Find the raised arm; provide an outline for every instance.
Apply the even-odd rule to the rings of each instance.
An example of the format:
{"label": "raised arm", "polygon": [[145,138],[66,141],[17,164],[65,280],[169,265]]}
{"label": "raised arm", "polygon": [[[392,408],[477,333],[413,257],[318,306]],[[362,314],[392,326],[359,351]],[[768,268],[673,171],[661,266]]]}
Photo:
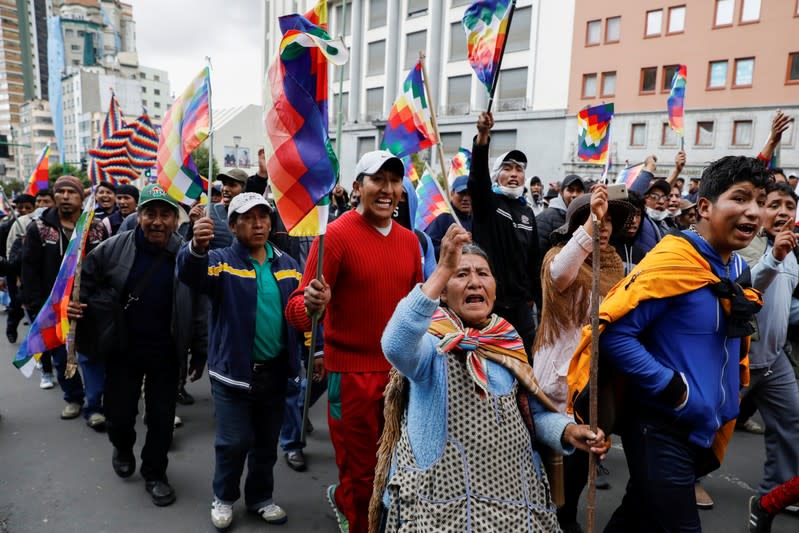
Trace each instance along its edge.
{"label": "raised arm", "polygon": [[493,197],[488,157],[490,137],[490,132],[494,122],[491,113],[484,112],[480,116],[477,123],[477,135],[474,140],[472,151],[472,158],[468,183],[468,188],[471,195],[473,215],[477,219],[491,210]]}
{"label": "raised arm", "polygon": [[758,155],[757,158],[767,164],[769,163],[781,140],[783,132],[786,131],[793,121],[793,117],[785,114],[779,109],[773,118],[769,136],[763,148]]}
{"label": "raised arm", "polygon": [[680,149],[675,156],[675,165],[671,173],[667,178],[669,185],[673,186],[677,178],[681,173],[686,163],[686,153]]}

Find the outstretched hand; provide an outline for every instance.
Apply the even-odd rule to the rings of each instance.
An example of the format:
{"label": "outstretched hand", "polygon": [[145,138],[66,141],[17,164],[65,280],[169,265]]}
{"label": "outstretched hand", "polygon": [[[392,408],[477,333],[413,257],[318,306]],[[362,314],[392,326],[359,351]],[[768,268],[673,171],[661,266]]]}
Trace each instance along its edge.
{"label": "outstretched hand", "polygon": [[781,261],[791,252],[794,250],[799,242],[798,237],[793,231],[794,225],[791,221],[787,221],[778,233],[777,232],[774,238],[774,243],[772,253],[776,260]]}
{"label": "outstretched hand", "polygon": [[430,276],[421,287],[422,292],[431,299],[438,299],[450,278],[457,270],[461,259],[463,246],[471,242],[471,234],[462,227],[456,224],[452,224],[448,229],[441,242],[440,253],[440,257],[435,269]]}
{"label": "outstretched hand", "polygon": [[793,120],[793,117],[785,114],[782,110],[778,110],[774,118],[773,117],[770,133],[769,142],[775,145],[780,142],[783,132],[787,130]]}

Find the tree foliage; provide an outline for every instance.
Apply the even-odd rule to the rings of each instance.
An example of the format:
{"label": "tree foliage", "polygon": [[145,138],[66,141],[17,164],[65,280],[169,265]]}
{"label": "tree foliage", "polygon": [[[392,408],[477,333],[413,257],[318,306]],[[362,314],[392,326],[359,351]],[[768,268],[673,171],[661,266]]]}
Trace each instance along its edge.
{"label": "tree foliage", "polygon": [[[203,145],[192,151],[192,156],[199,173],[205,177],[208,172],[208,150],[207,146]],[[219,172],[219,167],[217,159],[213,157],[212,175],[209,181],[213,182]]]}
{"label": "tree foliage", "polygon": [[79,168],[68,163],[63,164],[57,163],[50,166],[48,170],[50,186],[52,187],[53,183],[61,176],[66,175],[71,175],[79,178],[83,183],[87,188],[90,184],[87,173]]}

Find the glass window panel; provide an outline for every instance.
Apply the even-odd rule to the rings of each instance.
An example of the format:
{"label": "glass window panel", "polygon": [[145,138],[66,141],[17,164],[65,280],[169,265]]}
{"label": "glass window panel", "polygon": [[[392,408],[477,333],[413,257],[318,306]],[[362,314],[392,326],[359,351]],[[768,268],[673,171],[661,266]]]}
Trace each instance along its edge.
{"label": "glass window panel", "polygon": [[750,146],[752,143],[752,134],[753,124],[751,120],[734,121],[733,141],[732,145],[745,146]]}
{"label": "glass window panel", "polygon": [[346,1],[347,13],[347,19],[346,24],[344,24],[343,15],[343,6],[341,3],[335,6],[334,11],[334,19],[335,29],[333,35],[337,36],[342,34],[342,30],[346,30],[345,35],[351,35],[351,21],[352,5],[351,1]]}
{"label": "glass window panel", "polygon": [[601,29],[601,20],[596,20],[587,22],[586,35],[586,45],[595,45],[600,43]]}
{"label": "glass window panel", "polygon": [[369,29],[381,27],[386,25],[386,18],[387,2],[384,0],[370,0],[369,5]]}
{"label": "glass window panel", "polygon": [[587,98],[596,97],[597,93],[597,78],[596,74],[589,74],[583,76],[583,92],[582,97]]}
{"label": "glass window panel", "polygon": [[657,67],[651,67],[642,69],[641,74],[641,83],[640,92],[654,92],[656,89]]}
{"label": "glass window panel", "polygon": [[683,32],[685,28],[685,23],[686,7],[684,6],[670,8],[669,12],[668,33],[676,33]]}
{"label": "glass window panel", "polygon": [[367,71],[367,76],[376,75],[382,75],[385,71],[385,40],[373,42],[368,44]]}
{"label": "glass window panel", "polygon": [[471,4],[474,0],[452,0],[452,4],[451,2],[452,7],[467,5]]}
{"label": "glass window panel", "polygon": [[789,56],[789,73],[788,77],[789,81],[799,81],[799,53],[794,53]]}
{"label": "glass window panel", "polygon": [[676,65],[663,66],[663,87],[662,87],[664,91],[670,91],[672,82],[675,74],[680,67]]}
{"label": "glass window panel", "polygon": [[491,142],[489,146],[489,158],[492,160],[502,154],[509,151],[517,148],[516,143],[516,138],[517,134],[516,130],[511,130],[507,131],[492,131],[491,136]]}
{"label": "glass window panel", "polygon": [[515,98],[523,98],[526,96],[527,78],[527,68],[518,68],[514,69],[502,70],[500,74],[498,92],[498,96],[500,100]]}
{"label": "glass window panel", "polygon": [[631,138],[630,142],[631,146],[644,146],[646,138],[646,127],[644,123],[633,123],[631,126]]}
{"label": "glass window panel", "polygon": [[662,30],[662,24],[663,10],[654,10],[647,12],[646,32],[646,36],[660,35]]}
{"label": "glass window panel", "polygon": [[470,100],[471,84],[472,75],[466,75],[462,76],[450,77],[448,80],[448,88],[447,92],[448,98],[448,105],[459,104],[469,104]]}
{"label": "glass window panel", "polygon": [[374,118],[378,118],[382,116],[383,96],[384,91],[382,87],[379,87],[366,90],[367,108],[367,116]]}
{"label": "glass window panel", "polygon": [[616,85],[616,72],[607,72],[603,73],[602,80],[602,96],[611,96],[615,95]]}
{"label": "glass window panel", "polygon": [[750,22],[759,20],[761,4],[761,0],[742,0],[741,22]]}
{"label": "glass window panel", "polygon": [[405,60],[404,69],[406,71],[415,65],[419,58],[419,52],[426,52],[426,39],[427,31],[420,31],[413,33],[407,35],[406,42]]}
{"label": "glass window panel", "polygon": [[408,15],[416,15],[421,14],[427,11],[428,7],[429,0],[408,0],[408,7],[407,11]]}
{"label": "glass window panel", "polygon": [[531,23],[532,7],[518,8],[514,11],[512,23],[512,30],[508,34],[506,49],[509,52],[525,50],[529,49],[529,44],[531,32]]}
{"label": "glass window panel", "polygon": [[620,40],[620,33],[621,17],[612,17],[607,19],[606,24],[606,34],[605,38],[606,42],[615,42]]}
{"label": "glass window panel", "polygon": [[460,132],[441,132],[440,136],[443,150],[446,157],[451,157],[457,154],[458,150],[461,146],[461,142],[462,136]]}
{"label": "glass window panel", "polygon": [[375,137],[359,137],[357,140],[357,155],[358,161],[365,154],[375,149]]}
{"label": "glass window panel", "polygon": [[733,23],[734,0],[716,0],[715,24],[717,26],[728,25]]}
{"label": "glass window panel", "polygon": [[727,61],[716,61],[710,63],[710,70],[708,86],[711,88],[722,88],[726,86],[728,63]]}
{"label": "glass window panel", "polygon": [[457,22],[450,25],[450,42],[449,57],[450,61],[467,60],[467,44],[465,34],[461,22]]}
{"label": "glass window panel", "polygon": [[675,146],[678,144],[679,138],[678,136],[670,126],[668,122],[664,122],[662,125],[661,146]]}
{"label": "glass window panel", "polygon": [[701,121],[697,123],[696,142],[695,144],[698,146],[711,146],[713,137],[714,125],[714,121]]}
{"label": "glass window panel", "polygon": [[747,59],[737,59],[735,65],[735,80],[734,85],[738,86],[745,85],[752,85],[753,77],[754,58],[749,58]]}

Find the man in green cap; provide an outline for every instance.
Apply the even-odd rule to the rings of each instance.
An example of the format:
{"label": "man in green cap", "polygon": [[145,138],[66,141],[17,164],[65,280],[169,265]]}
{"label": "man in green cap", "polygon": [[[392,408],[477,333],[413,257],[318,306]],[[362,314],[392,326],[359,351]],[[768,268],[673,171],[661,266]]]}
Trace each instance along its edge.
{"label": "man in green cap", "polygon": [[176,496],[166,477],[167,455],[172,439],[179,371],[179,354],[191,349],[192,357],[189,367],[190,378],[194,381],[202,375],[207,349],[207,306],[185,286],[175,280],[175,259],[182,240],[176,233],[179,205],[156,183],[142,189],[138,206],[138,224],[135,230],[121,233],[106,241],[86,257],[83,264],[80,302],[70,302],[68,316],[78,320],[77,335],[79,352],[106,360],[105,409],[109,439],[114,447],[112,465],[117,475],[125,479],[134,473],[136,462],[132,449],[137,435],[134,430],[142,384],[144,384],[147,432],[141,455],[141,474],[155,505],[162,506],[174,503]]}

